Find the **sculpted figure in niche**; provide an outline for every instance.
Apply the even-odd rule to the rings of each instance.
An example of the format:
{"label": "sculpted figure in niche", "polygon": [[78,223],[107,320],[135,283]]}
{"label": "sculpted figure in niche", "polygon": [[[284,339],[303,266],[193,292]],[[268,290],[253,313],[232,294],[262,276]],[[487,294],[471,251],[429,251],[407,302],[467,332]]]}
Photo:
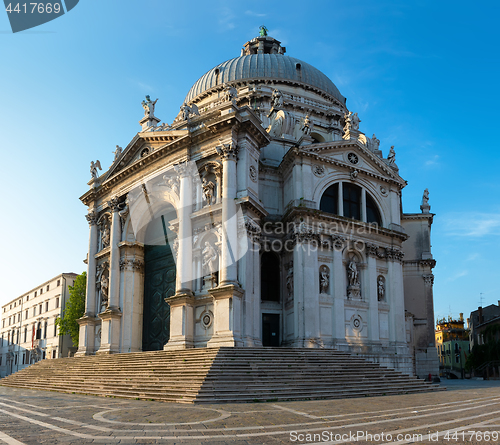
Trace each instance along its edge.
{"label": "sculpted figure in niche", "polygon": [[92,160],[91,163],[90,170],[92,178],[95,179],[97,179],[99,175],[98,174],[98,169],[101,170],[102,170],[101,165],[99,160],[98,160],[94,163]]}
{"label": "sculpted figure in niche", "polygon": [[389,165],[392,166],[395,164],[396,154],[394,148],[394,146],[391,146],[389,154],[387,158],[388,162],[389,160]]}
{"label": "sculpted figure in niche", "polygon": [[109,281],[106,275],[102,274],[100,282],[101,292],[101,312],[105,310],[107,306],[108,300],[108,295]]}
{"label": "sculpted figure in niche", "polygon": [[320,270],[320,293],[324,294],[328,293],[330,275],[327,267],[322,267]]}
{"label": "sculpted figure in niche", "polygon": [[102,248],[104,248],[108,246],[110,242],[110,229],[107,218],[103,220],[101,231],[102,233],[101,237],[102,243]]}
{"label": "sculpted figure in niche", "polygon": [[208,273],[212,275],[216,272],[216,267],[217,253],[213,247],[209,242],[205,242],[205,246],[202,252],[203,258],[202,266],[204,270]]}
{"label": "sculpted figure in niche", "polygon": [[385,285],[384,278],[381,276],[379,276],[377,285],[378,295],[378,301],[383,301],[385,296]]}
{"label": "sculpted figure in niche", "polygon": [[204,177],[203,180],[202,184],[203,194],[203,201],[204,205],[212,205],[214,200],[215,184],[211,181],[207,181]]}
{"label": "sculpted figure in niche", "polygon": [[288,297],[291,298],[293,297],[293,264],[291,264],[288,269],[286,280],[286,285],[288,293]]}
{"label": "sculpted figure in niche", "polygon": [[157,98],[154,102],[151,100],[149,95],[146,95],[146,100],[142,100],[142,105],[145,111],[145,116],[150,117],[154,117],[155,105],[158,100]]}
{"label": "sculpted figure in niche", "polygon": [[348,265],[348,273],[349,285],[351,286],[355,286],[359,285],[359,274],[356,263],[354,261],[350,261]]}

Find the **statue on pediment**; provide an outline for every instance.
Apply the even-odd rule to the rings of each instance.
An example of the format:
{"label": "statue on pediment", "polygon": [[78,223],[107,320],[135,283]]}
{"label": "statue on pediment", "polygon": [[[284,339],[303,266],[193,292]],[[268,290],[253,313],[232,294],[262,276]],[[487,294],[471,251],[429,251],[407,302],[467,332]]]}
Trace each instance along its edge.
{"label": "statue on pediment", "polygon": [[371,147],[373,151],[379,150],[380,142],[380,141],[376,136],[374,133],[371,139]]}
{"label": "statue on pediment", "polygon": [[116,145],[116,150],[112,153],[116,156],[114,156],[114,161],[116,161],[121,154],[122,152],[122,147],[121,147],[118,145]]}
{"label": "statue on pediment", "polygon": [[396,156],[395,149],[394,151],[394,146],[395,145],[391,146],[389,154],[387,158],[389,165],[392,166],[395,164]]}
{"label": "statue on pediment", "polygon": [[351,115],[352,130],[358,131],[359,129],[359,125],[361,121],[358,116],[358,114],[357,112]]}
{"label": "statue on pediment", "polygon": [[142,105],[145,111],[145,116],[148,117],[154,117],[155,105],[158,100],[152,101],[151,100],[149,95],[145,95],[146,99],[142,101]]}
{"label": "statue on pediment", "polygon": [[273,113],[278,111],[279,110],[283,107],[283,94],[278,89],[274,89],[271,99],[271,108],[269,113],[266,117],[270,117]]}
{"label": "statue on pediment", "polygon": [[95,164],[92,160],[91,163],[90,170],[92,178],[96,180],[98,178],[99,174],[98,175],[98,170],[102,170],[101,165],[99,160],[96,160]]}

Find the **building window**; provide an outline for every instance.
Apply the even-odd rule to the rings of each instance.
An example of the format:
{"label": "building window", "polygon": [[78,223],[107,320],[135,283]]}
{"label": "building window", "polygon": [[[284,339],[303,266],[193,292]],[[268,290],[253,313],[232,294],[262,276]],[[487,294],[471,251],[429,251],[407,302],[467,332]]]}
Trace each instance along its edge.
{"label": "building window", "polygon": [[357,220],[361,220],[361,188],[353,184],[345,183],[343,185],[343,212],[345,217],[352,218]]}
{"label": "building window", "polygon": [[14,309],[16,306],[16,302],[14,302]]}
{"label": "building window", "polygon": [[56,350],[53,350],[52,353],[52,359],[55,359],[56,357]]}
{"label": "building window", "polygon": [[18,322],[20,322],[21,318],[21,313],[19,313],[18,316]]}
{"label": "building window", "polygon": [[17,333],[16,340],[16,344],[19,344],[20,331],[18,328]]}
{"label": "building window", "polygon": [[25,327],[24,332],[24,343],[28,342],[27,341],[27,327]]}
{"label": "building window", "polygon": [[54,336],[55,338],[57,335],[57,324],[55,322],[57,320],[54,320]]}
{"label": "building window", "polygon": [[46,287],[46,291],[49,291],[50,286],[49,288],[50,285],[47,285]]}
{"label": "building window", "polygon": [[[363,220],[369,223],[374,223],[380,226],[382,225],[382,218],[378,207],[374,199],[370,195],[357,185],[346,182],[342,182],[342,194],[341,208],[339,209],[339,183],[334,184],[327,188],[323,194],[320,201],[320,210],[324,212],[338,215],[357,220],[361,220],[363,215]],[[362,203],[362,197],[363,193],[366,197],[366,201],[363,214]]]}
{"label": "building window", "polygon": [[3,329],[5,326],[5,320],[2,320],[3,323],[2,324]]}
{"label": "building window", "polygon": [[280,302],[280,263],[279,258],[274,252],[264,252],[261,257],[261,299],[264,301],[269,301]]}
{"label": "building window", "polygon": [[43,293],[43,288],[41,288],[40,291],[40,295],[44,294]]}
{"label": "building window", "polygon": [[29,310],[26,310],[25,315],[25,319],[28,319],[29,314],[28,311]]}
{"label": "building window", "polygon": [[45,312],[48,312],[49,308],[49,304],[48,300],[45,304]]}
{"label": "building window", "polygon": [[14,365],[17,365],[18,358],[18,354],[15,354],[14,359],[15,362]]}
{"label": "building window", "polygon": [[36,307],[37,306],[33,307],[33,317],[36,316]]}
{"label": "building window", "polygon": [[336,183],[327,188],[322,197],[320,203],[320,210],[325,212],[334,214],[338,214],[338,187],[339,189],[338,183]]}
{"label": "building window", "polygon": [[46,351],[44,350],[42,354],[42,359],[45,359],[46,357]]}
{"label": "building window", "polygon": [[381,218],[380,213],[376,204],[373,198],[368,194],[366,194],[366,214],[367,222],[370,223],[374,223],[378,225],[379,226],[381,226]]}
{"label": "building window", "polygon": [[2,362],[3,354],[0,354],[0,366],[2,366]]}
{"label": "building window", "polygon": [[59,297],[57,297],[55,303],[55,308],[59,308]]}
{"label": "building window", "polygon": [[42,312],[42,304],[40,304],[39,307],[39,314],[43,313]]}
{"label": "building window", "polygon": [[29,295],[26,296],[26,301],[29,301]]}
{"label": "building window", "polygon": [[38,296],[37,295],[37,291],[34,292],[34,297]]}
{"label": "building window", "polygon": [[47,333],[48,323],[49,322],[45,321],[44,328],[44,337],[42,338],[46,339],[47,337]]}
{"label": "building window", "polygon": [[60,285],[60,280],[57,280],[57,287],[61,286]]}

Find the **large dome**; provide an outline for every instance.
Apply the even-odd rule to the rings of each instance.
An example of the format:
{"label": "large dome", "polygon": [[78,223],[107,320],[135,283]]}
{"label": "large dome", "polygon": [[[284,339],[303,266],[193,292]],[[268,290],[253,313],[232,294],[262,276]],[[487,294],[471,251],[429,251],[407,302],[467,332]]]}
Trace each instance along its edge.
{"label": "large dome", "polygon": [[231,59],[216,66],[201,77],[192,87],[185,98],[187,104],[204,92],[216,86],[228,82],[245,80],[256,81],[271,80],[289,82],[296,82],[322,91],[335,98],[344,104],[345,99],[331,80],[323,73],[311,65],[298,59],[280,54],[250,54]]}

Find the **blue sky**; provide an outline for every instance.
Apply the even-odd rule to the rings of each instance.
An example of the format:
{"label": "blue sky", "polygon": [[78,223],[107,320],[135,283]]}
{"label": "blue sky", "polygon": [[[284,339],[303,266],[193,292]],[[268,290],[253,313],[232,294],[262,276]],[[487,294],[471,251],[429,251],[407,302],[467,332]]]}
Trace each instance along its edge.
{"label": "blue sky", "polygon": [[2,86],[0,96],[0,144],[4,190],[1,195],[3,247],[0,262],[0,305],[61,272],[83,272],[88,240],[88,226],[84,216],[87,211],[78,198],[88,189],[90,160],[99,159],[105,169],[111,164],[115,144],[125,147],[140,128],[138,121],[143,115],[141,102],[146,94],[159,99],[155,113],[165,121],[172,122],[188,90],[197,79],[216,64],[239,55],[243,43],[257,35],[259,25],[266,24],[272,36],[282,41],[288,55],[307,61],[330,77],[362,120],[360,129],[370,136],[375,132],[386,156],[390,146],[395,145],[400,173],[409,183],[403,194],[404,212],[418,212],[423,190],[429,187],[431,211],[436,213],[433,228],[433,252],[437,262],[435,273],[435,316],[456,316],[477,309],[482,292],[485,306],[499,301],[500,202],[498,125],[500,121],[498,3],[491,1],[478,4],[462,1],[311,1],[265,2],[193,1],[183,3],[164,0],[81,0],[77,7],[63,17],[28,31],[12,34],[6,13],[0,12],[0,53]]}

